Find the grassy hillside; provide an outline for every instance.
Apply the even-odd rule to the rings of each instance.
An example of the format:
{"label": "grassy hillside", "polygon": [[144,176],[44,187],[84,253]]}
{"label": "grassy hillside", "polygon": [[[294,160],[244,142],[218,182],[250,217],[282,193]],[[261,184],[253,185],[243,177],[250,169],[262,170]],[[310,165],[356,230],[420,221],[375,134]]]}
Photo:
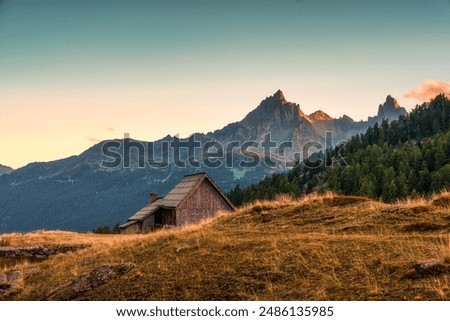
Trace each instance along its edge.
{"label": "grassy hillside", "polygon": [[[295,200],[283,196],[273,201],[253,203],[232,214],[224,213],[215,219],[196,226],[144,235],[127,236],[119,235],[91,235],[63,232],[38,232],[27,234],[10,234],[0,236],[0,245],[18,246],[44,244],[90,244],[91,247],[70,253],[59,254],[41,262],[0,258],[0,271],[21,270],[25,275],[23,292],[9,299],[18,300],[40,300],[53,292],[52,300],[433,300],[450,300],[450,193],[443,193],[429,200],[418,199],[395,204],[383,204],[366,198],[337,196],[329,194],[324,196],[311,195],[306,198]],[[54,292],[57,287],[103,264],[133,262],[137,266],[129,272],[89,291],[79,294],[70,291]]]}

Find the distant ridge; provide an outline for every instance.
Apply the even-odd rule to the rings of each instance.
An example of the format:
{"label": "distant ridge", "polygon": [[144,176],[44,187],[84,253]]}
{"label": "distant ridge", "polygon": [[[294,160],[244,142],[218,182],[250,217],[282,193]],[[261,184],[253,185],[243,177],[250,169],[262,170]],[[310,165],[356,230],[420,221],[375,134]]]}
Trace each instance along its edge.
{"label": "distant ridge", "polygon": [[0,164],[0,177],[1,175],[10,174],[13,170],[13,168]]}

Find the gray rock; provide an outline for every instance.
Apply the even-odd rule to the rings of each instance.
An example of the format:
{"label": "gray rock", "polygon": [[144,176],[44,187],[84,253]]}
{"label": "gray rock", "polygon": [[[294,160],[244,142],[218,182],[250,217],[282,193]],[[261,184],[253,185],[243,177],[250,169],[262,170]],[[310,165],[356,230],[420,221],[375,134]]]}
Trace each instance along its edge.
{"label": "gray rock", "polygon": [[22,280],[23,280],[23,273],[19,271],[9,271],[11,272],[7,272],[6,274],[8,282],[12,283],[14,282],[18,282]]}
{"label": "gray rock", "polygon": [[75,293],[81,293],[86,292],[92,289],[104,284],[108,282],[117,276],[123,275],[128,272],[136,266],[134,263],[127,263],[119,264],[114,263],[103,265],[93,270],[87,274],[82,275],[73,281],[71,285],[72,289]]}
{"label": "gray rock", "polygon": [[37,260],[42,260],[47,258],[52,255],[63,253],[76,251],[87,247],[87,245],[50,245],[46,246],[38,246],[16,247],[17,248],[9,247],[4,247],[0,248],[0,257],[11,258],[29,258]]}
{"label": "gray rock", "polygon": [[70,300],[76,298],[80,294],[87,292],[112,280],[118,276],[125,274],[137,266],[133,263],[129,262],[120,264],[116,263],[105,264],[99,267],[86,274],[81,275],[73,280],[63,284],[54,289],[45,297],[40,300]]}
{"label": "gray rock", "polygon": [[80,266],[84,266],[92,264],[94,261],[94,259],[93,258],[89,258],[87,259],[86,259],[80,263]]}
{"label": "gray rock", "polygon": [[41,272],[41,269],[39,268],[32,268],[32,269],[24,271],[24,278],[37,274]]}
{"label": "gray rock", "polygon": [[12,295],[19,293],[23,290],[23,273],[19,271],[10,271],[5,273],[1,272],[0,273],[0,298],[5,298]]}

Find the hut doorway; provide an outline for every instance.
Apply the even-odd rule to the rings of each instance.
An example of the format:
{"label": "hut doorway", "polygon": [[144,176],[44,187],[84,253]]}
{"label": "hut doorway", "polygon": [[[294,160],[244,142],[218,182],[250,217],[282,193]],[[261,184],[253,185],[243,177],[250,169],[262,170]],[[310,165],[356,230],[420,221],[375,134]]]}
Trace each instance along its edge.
{"label": "hut doorway", "polygon": [[177,225],[176,224],[176,215],[175,210],[171,209],[160,209],[154,213],[154,221],[155,227],[168,226],[168,225],[173,226]]}
{"label": "hut doorway", "polygon": [[163,225],[163,211],[157,211],[154,215],[154,220],[155,226],[158,226]]}

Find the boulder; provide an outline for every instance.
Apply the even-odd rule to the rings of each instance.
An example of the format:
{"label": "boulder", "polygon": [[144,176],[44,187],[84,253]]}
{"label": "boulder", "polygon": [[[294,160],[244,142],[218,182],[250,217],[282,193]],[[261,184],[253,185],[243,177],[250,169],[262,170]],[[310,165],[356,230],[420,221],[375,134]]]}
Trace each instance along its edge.
{"label": "boulder", "polygon": [[76,293],[83,293],[95,288],[108,282],[117,276],[123,275],[128,272],[136,266],[134,263],[125,263],[121,264],[114,263],[103,265],[93,270],[87,274],[82,275],[71,282],[72,290]]}
{"label": "boulder", "polygon": [[4,273],[5,272],[0,272],[0,299],[8,297],[14,294],[20,293],[23,289],[23,273],[19,271],[11,271]]}
{"label": "boulder", "polygon": [[125,274],[137,266],[133,263],[129,262],[127,263],[113,263],[105,264],[92,270],[88,273],[81,275],[73,280],[63,284],[54,289],[44,298],[41,300],[71,300],[76,298],[80,295],[96,288],[111,281],[112,280],[117,277]]}
{"label": "boulder", "polygon": [[15,247],[0,247],[0,257],[9,258],[28,258],[38,260],[43,260],[51,256],[59,253],[63,253],[76,251],[87,247],[87,245],[49,245],[47,246],[37,246]]}

